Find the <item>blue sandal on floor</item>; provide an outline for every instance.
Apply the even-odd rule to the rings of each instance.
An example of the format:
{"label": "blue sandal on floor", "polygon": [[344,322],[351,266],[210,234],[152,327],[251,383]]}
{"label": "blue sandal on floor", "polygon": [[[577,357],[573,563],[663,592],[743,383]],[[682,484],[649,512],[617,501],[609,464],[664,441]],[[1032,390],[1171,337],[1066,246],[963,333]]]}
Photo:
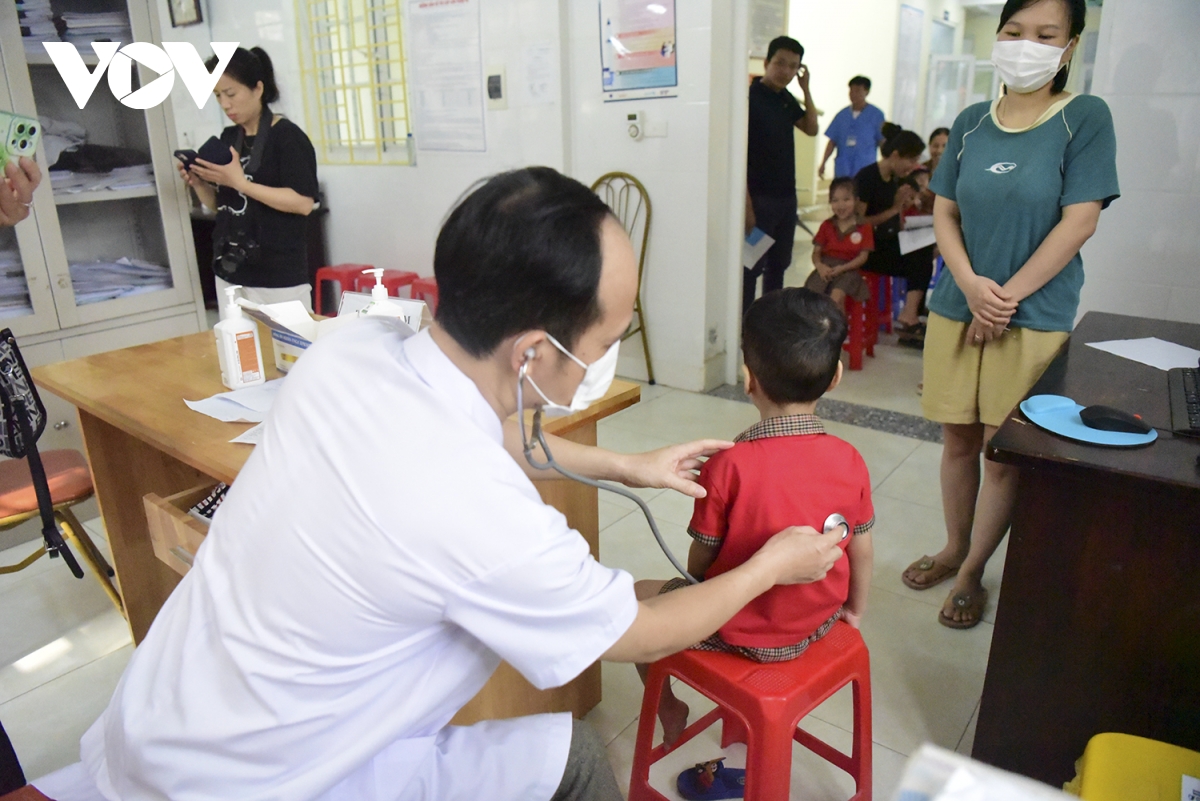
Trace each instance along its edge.
{"label": "blue sandal on floor", "polygon": [[746,770],[742,769],[723,767],[724,758],[702,763],[698,763],[693,767],[682,772],[677,779],[677,789],[680,795],[689,801],[707,801],[719,799],[729,799],[742,798],[744,794]]}

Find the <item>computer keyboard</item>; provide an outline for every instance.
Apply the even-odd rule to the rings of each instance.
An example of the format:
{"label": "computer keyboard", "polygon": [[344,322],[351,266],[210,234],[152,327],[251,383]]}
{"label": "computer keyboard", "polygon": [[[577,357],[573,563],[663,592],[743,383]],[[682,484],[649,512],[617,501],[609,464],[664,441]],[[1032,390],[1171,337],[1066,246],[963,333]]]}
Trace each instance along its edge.
{"label": "computer keyboard", "polygon": [[1176,368],[1168,371],[1168,383],[1171,413],[1171,425],[1173,433],[1200,436],[1200,367],[1196,368]]}

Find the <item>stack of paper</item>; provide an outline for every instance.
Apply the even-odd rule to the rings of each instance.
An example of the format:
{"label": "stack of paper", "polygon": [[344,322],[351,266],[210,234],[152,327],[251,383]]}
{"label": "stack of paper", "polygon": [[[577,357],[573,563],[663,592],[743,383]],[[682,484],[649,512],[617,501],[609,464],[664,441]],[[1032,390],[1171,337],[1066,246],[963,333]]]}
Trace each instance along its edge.
{"label": "stack of paper", "polygon": [[148,164],[125,167],[118,167],[107,173],[86,173],[63,170],[52,170],[49,175],[55,196],[99,191],[129,189],[154,186],[154,176],[152,166]]}
{"label": "stack of paper", "polygon": [[69,264],[76,304],[81,305],[172,288],[173,284],[169,268],[136,259],[123,258],[113,261],[101,260]]}
{"label": "stack of paper", "polygon": [[24,45],[27,53],[44,55],[45,51],[40,43],[48,41],[59,42],[59,35],[54,20],[50,0],[15,0]]}
{"label": "stack of paper", "polygon": [[63,35],[62,40],[79,45],[99,41],[132,42],[132,35],[130,25],[127,15],[121,12],[94,12],[90,13],[67,12],[60,15],[67,28]]}
{"label": "stack of paper", "polygon": [[206,399],[195,401],[184,399],[184,403],[191,409],[223,422],[242,422],[261,423],[266,417],[284,380],[280,378],[255,386],[218,394]]}
{"label": "stack of paper", "polygon": [[18,251],[0,251],[0,318],[15,317],[33,313],[22,262]]}

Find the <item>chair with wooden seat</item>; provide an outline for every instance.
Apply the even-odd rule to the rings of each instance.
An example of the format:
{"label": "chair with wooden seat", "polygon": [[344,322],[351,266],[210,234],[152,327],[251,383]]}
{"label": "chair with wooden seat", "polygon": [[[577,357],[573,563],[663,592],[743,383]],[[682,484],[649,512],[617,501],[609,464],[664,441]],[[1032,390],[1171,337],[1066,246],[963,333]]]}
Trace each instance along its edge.
{"label": "chair with wooden seat", "polygon": [[9,528],[37,516],[41,518],[43,543],[34,553],[16,565],[0,566],[0,574],[23,570],[47,552],[53,558],[62,558],[77,578],[83,578],[83,572],[59,530],[60,524],[68,539],[77,543],[84,558],[96,573],[104,589],[118,609],[123,610],[121,598],[112,582],[113,572],[70,508],[92,496],[93,490],[90,472],[82,455],[72,450],[58,450],[40,454],[35,443],[46,425],[46,413],[10,329],[0,330],[0,453],[11,458],[0,463],[0,530]]}
{"label": "chair with wooden seat", "polygon": [[622,335],[622,341],[640,332],[649,384],[655,384],[648,339],[648,334],[641,296],[643,277],[651,218],[651,206],[647,191],[637,178],[625,172],[610,172],[597,179],[591,188],[610,208],[625,230],[638,256],[638,287],[635,302],[636,322]]}

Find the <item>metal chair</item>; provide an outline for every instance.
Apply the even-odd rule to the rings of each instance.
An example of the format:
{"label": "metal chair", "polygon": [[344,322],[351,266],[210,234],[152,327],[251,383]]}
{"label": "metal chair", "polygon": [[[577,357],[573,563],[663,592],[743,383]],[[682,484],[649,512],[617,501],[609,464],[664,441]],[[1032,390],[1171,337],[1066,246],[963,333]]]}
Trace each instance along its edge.
{"label": "metal chair", "polygon": [[642,283],[651,218],[651,204],[645,187],[632,175],[622,172],[610,172],[601,176],[591,187],[611,209],[624,228],[638,254],[638,289],[635,302],[636,322],[622,335],[622,341],[640,332],[644,352],[649,384],[654,385],[655,381],[648,341],[648,334],[641,296]]}
{"label": "metal chair", "polygon": [[112,581],[115,574],[69,507],[91,498],[93,491],[91,475],[83,455],[74,450],[53,450],[40,455],[35,442],[46,425],[46,412],[10,330],[0,331],[0,453],[13,458],[0,463],[0,531],[40,515],[44,542],[33,554],[15,565],[0,566],[0,574],[11,573],[24,569],[48,552],[52,558],[61,557],[77,578],[83,578],[83,572],[59,530],[60,524],[68,539],[76,541],[84,559],[96,574],[103,588],[116,607],[123,612],[122,600]]}

